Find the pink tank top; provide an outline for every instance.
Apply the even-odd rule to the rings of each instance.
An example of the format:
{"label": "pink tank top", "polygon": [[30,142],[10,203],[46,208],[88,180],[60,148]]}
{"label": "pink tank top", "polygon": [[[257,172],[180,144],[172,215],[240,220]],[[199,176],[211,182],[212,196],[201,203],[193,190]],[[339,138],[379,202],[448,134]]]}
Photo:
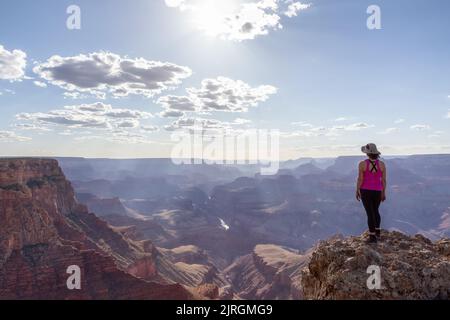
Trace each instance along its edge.
{"label": "pink tank top", "polygon": [[364,171],[363,180],[361,187],[361,189],[370,190],[382,191],[383,189],[382,178],[383,174],[380,167],[378,159],[374,161],[376,170],[373,167],[370,160],[368,158],[366,161],[365,159],[366,165],[366,170]]}

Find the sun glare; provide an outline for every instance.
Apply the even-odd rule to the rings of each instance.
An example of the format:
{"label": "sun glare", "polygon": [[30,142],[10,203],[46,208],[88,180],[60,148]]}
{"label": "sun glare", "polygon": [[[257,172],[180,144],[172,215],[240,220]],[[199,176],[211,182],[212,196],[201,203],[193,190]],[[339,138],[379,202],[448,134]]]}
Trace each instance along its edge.
{"label": "sun glare", "polygon": [[197,27],[204,31],[207,34],[211,36],[216,36],[221,34],[226,31],[227,25],[226,18],[236,12],[238,8],[238,2],[233,0],[222,1],[212,0],[203,0],[198,2],[198,3],[193,10],[193,20]]}

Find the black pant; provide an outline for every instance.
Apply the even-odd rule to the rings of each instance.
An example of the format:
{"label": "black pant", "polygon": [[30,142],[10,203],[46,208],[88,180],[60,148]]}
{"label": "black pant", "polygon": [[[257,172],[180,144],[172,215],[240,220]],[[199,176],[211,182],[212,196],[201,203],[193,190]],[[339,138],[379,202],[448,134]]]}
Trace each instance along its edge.
{"label": "black pant", "polygon": [[368,222],[369,232],[374,233],[376,232],[376,229],[380,229],[381,218],[380,216],[379,209],[381,202],[381,191],[369,190],[361,189],[361,199],[367,214]]}

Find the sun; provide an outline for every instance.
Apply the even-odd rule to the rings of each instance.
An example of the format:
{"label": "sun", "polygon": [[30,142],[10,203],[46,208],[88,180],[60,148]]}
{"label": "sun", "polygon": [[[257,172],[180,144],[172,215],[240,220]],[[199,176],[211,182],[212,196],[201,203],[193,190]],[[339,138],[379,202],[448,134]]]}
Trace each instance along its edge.
{"label": "sun", "polygon": [[195,6],[192,10],[193,21],[196,25],[196,27],[204,31],[208,35],[213,36],[217,36],[226,33],[228,27],[227,22],[227,18],[238,10],[238,1],[234,0],[202,0],[197,2]]}

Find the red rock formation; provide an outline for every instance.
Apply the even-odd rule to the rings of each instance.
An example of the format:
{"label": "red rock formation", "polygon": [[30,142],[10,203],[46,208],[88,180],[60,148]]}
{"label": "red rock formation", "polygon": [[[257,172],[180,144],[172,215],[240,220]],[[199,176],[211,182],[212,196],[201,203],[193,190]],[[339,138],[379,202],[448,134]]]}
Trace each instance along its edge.
{"label": "red rock formation", "polygon": [[[382,241],[375,245],[368,245],[366,242],[368,234],[357,237],[341,238],[335,237],[326,241],[322,241],[314,251],[308,267],[303,270],[302,275],[303,292],[306,299],[325,299],[336,300],[349,299],[353,300],[366,299],[373,300],[412,299],[428,300],[433,299],[450,299],[450,239],[442,239],[434,243],[421,235],[409,236],[396,231],[382,233]],[[373,271],[367,270],[371,266],[376,266],[379,271],[379,282],[377,288],[371,285],[375,282],[370,281],[369,276]]]}
{"label": "red rock formation", "polygon": [[99,198],[94,195],[90,194],[85,194],[81,193],[76,195],[77,200],[88,207],[89,211],[94,212],[97,216],[102,217],[106,215],[126,215],[126,209],[121,202],[119,198],[115,197],[113,198]]}
{"label": "red rock formation", "polygon": [[[310,257],[309,253],[302,255],[290,249],[274,245],[257,245],[251,254],[239,258],[223,272],[232,283],[236,294],[239,298],[248,299],[302,299],[300,275],[302,269],[308,262]],[[230,299],[230,293],[227,293]]]}
{"label": "red rock formation", "polygon": [[[0,161],[0,299],[187,299],[191,297],[190,293],[179,284],[167,285],[148,282],[137,278],[124,270],[140,259],[144,259],[151,265],[150,245],[127,240],[120,234],[111,229],[106,223],[87,211],[86,207],[80,205],[75,201],[73,189],[64,176],[56,161],[45,159],[9,159]],[[68,277],[67,268],[72,265],[78,265],[81,270],[81,290],[68,290],[66,283]]]}
{"label": "red rock formation", "polygon": [[213,300],[217,300],[219,297],[219,289],[217,285],[211,284],[202,284],[195,289],[195,292],[199,295]]}

